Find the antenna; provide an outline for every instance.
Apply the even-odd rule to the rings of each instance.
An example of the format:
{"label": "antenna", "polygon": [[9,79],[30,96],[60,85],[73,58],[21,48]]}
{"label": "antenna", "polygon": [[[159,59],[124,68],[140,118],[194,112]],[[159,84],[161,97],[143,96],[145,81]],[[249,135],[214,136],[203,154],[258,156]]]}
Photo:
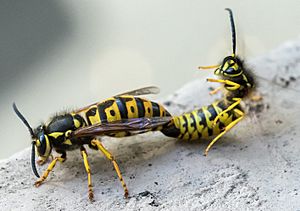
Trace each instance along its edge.
{"label": "antenna", "polygon": [[232,45],[233,53],[235,56],[236,48],[236,33],[234,21],[233,14],[232,10],[229,8],[225,8],[225,11],[226,9],[229,13],[230,21],[231,25],[232,39]]}
{"label": "antenna", "polygon": [[32,143],[31,161],[31,164],[33,172],[36,176],[36,177],[40,178],[39,173],[38,175],[37,169],[35,163],[36,163],[35,160],[35,146],[36,142],[34,140]]}
{"label": "antenna", "polygon": [[[33,130],[25,118],[20,112],[17,107],[15,103],[13,103],[13,108],[14,110],[17,115],[26,126],[28,129],[32,138],[34,138],[35,135],[34,134]],[[37,170],[35,163],[35,148],[36,142],[34,141],[32,142],[31,159],[31,164],[33,172],[39,179],[40,177],[38,173]]]}
{"label": "antenna", "polygon": [[28,129],[32,138],[33,137],[35,136],[33,130],[25,118],[20,112],[17,107],[15,103],[13,103],[13,108],[18,117],[19,117],[26,126]]}

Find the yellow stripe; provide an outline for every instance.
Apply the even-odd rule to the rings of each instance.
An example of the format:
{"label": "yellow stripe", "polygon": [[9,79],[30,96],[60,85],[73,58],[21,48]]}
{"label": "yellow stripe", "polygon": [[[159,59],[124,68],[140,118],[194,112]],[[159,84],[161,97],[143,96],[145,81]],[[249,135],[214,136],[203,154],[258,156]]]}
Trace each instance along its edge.
{"label": "yellow stripe", "polygon": [[159,104],[158,103],[160,112],[160,117],[166,116],[166,111],[163,106],[162,106]]}
{"label": "yellow stripe", "polygon": [[185,122],[183,118],[183,115],[179,116],[178,118],[180,126],[179,129],[180,127],[180,134],[182,134],[186,133],[186,130],[184,126],[183,125],[184,121]]}
{"label": "yellow stripe", "polygon": [[73,117],[73,121],[76,128],[79,128],[81,125],[80,121],[74,118]]}
{"label": "yellow stripe", "polygon": [[45,134],[46,144],[46,150],[44,154],[44,156],[49,156],[50,154],[51,148],[48,136],[46,135]]}
{"label": "yellow stripe", "polygon": [[64,141],[63,144],[70,145],[72,145],[72,141],[71,143],[70,139],[68,139]]}
{"label": "yellow stripe", "polygon": [[[126,98],[130,98],[133,100],[127,101],[126,100],[126,105],[128,118],[138,118],[138,110],[136,100],[135,101],[134,97],[130,96],[126,96]],[[132,113],[131,107],[133,107],[133,111]]]}
{"label": "yellow stripe", "polygon": [[47,135],[50,136],[54,138],[55,139],[56,139],[60,136],[64,135],[64,132],[54,132]]}
{"label": "yellow stripe", "polygon": [[229,64],[226,62],[223,67],[222,70],[224,70],[228,69]]}
{"label": "yellow stripe", "polygon": [[98,110],[97,105],[93,105],[95,106],[91,106],[89,110],[93,108],[96,108],[96,114],[93,116],[89,116],[88,118],[92,125],[97,123],[101,123],[101,122]]}
{"label": "yellow stripe", "polygon": [[[152,117],[153,116],[153,112],[152,105],[150,101],[143,101],[143,103],[145,110],[145,117]],[[150,110],[150,112],[147,111]],[[151,109],[148,109],[149,108]]]}
{"label": "yellow stripe", "polygon": [[[121,117],[119,109],[116,102],[114,100],[114,103],[109,107],[105,109],[105,112],[107,116],[107,121],[109,122],[121,120]],[[111,115],[111,111],[113,111],[114,115]]]}

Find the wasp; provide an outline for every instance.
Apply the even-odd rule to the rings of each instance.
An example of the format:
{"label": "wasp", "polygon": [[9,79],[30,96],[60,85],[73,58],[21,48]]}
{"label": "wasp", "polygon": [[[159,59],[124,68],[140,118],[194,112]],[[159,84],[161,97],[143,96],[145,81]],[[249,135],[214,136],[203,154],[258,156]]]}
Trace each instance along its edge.
{"label": "wasp", "polygon": [[[172,116],[162,117],[160,123],[165,122],[160,131],[166,136],[184,140],[197,140],[201,138],[207,138],[212,136],[216,136],[209,144],[206,149],[204,154],[206,155],[215,142],[244,118],[244,111],[240,104],[243,98],[245,98],[255,88],[255,81],[253,76],[245,66],[243,62],[236,54],[236,35],[232,9],[226,8],[229,13],[232,35],[232,55],[225,57],[222,63],[218,65],[200,67],[200,69],[209,69],[216,68],[214,74],[221,77],[220,79],[214,79],[210,78],[206,81],[213,82],[217,82],[224,85],[211,92],[213,94],[225,87],[225,93],[223,98],[214,102],[210,105],[192,111],[178,116]],[[145,118],[141,118],[138,120],[134,120],[136,128],[137,131],[143,129],[143,124],[147,127],[153,123],[154,128],[158,118],[152,118],[145,120]],[[140,121],[141,125],[137,125],[138,121]],[[130,123],[133,120],[129,120]]]}
{"label": "wasp", "polygon": [[[171,115],[163,106],[155,102],[143,98],[137,97],[138,95],[153,94],[160,92],[157,87],[150,86],[120,94],[100,102],[95,103],[77,110],[56,115],[49,120],[49,123],[40,125],[34,130],[13,102],[13,108],[15,112],[28,129],[32,138],[31,163],[33,172],[39,179],[34,183],[37,188],[44,182],[58,161],[62,163],[67,159],[66,152],[71,150],[80,149],[86,171],[88,178],[88,196],[92,202],[94,197],[91,175],[91,171],[88,160],[88,155],[84,145],[88,145],[92,149],[101,151],[112,163],[124,190],[124,196],[128,198],[128,189],[124,181],[119,167],[114,157],[102,144],[100,140],[96,136],[103,135],[117,137],[121,137],[133,135],[153,130],[160,130],[161,123],[159,118]],[[123,122],[123,120],[140,118],[149,118],[152,117],[158,117],[157,122],[151,121],[151,127],[147,127],[147,123],[143,122],[143,130],[135,131],[131,131],[131,127],[136,125],[134,122],[128,123]],[[43,165],[52,155],[53,148],[60,156],[53,158],[46,170],[40,178],[35,163],[35,153],[40,159],[36,162]],[[115,125],[108,125],[114,121]]]}

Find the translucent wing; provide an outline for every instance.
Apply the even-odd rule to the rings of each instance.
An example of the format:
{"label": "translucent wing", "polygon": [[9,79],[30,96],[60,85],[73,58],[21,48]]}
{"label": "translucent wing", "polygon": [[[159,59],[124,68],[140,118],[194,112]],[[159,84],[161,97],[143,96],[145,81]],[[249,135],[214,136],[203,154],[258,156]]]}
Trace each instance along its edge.
{"label": "translucent wing", "polygon": [[168,116],[169,117],[140,118],[127,119],[119,121],[109,122],[96,124],[78,129],[71,134],[71,137],[75,137],[96,136],[103,135],[106,133],[114,133],[126,131],[143,132],[149,131],[157,127],[162,126],[168,123],[172,120],[172,117]]}
{"label": "translucent wing", "polygon": [[[157,94],[161,91],[160,90],[158,87],[154,86],[147,86],[149,87],[145,87],[129,91],[113,96],[114,97],[116,97],[124,95],[131,95],[135,96],[151,94]],[[97,102],[89,105],[76,110],[76,111],[73,112],[77,113],[82,112],[86,110],[95,105],[99,104],[99,102]]]}
{"label": "translucent wing", "polygon": [[125,95],[131,95],[136,96],[152,94],[157,94],[161,91],[160,90],[158,87],[154,86],[147,86],[149,87],[145,87],[133,90],[119,94],[114,96],[115,97]]}

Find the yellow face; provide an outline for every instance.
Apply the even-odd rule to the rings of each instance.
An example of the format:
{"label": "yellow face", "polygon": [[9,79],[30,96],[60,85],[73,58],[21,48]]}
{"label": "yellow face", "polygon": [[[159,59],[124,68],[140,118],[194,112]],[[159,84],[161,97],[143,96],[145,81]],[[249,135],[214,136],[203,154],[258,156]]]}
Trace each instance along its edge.
{"label": "yellow face", "polygon": [[223,62],[220,67],[216,69],[214,73],[217,75],[219,75],[231,78],[237,77],[241,75],[242,75],[243,71],[241,65],[241,61],[237,58],[233,56],[227,56],[223,61]]}

